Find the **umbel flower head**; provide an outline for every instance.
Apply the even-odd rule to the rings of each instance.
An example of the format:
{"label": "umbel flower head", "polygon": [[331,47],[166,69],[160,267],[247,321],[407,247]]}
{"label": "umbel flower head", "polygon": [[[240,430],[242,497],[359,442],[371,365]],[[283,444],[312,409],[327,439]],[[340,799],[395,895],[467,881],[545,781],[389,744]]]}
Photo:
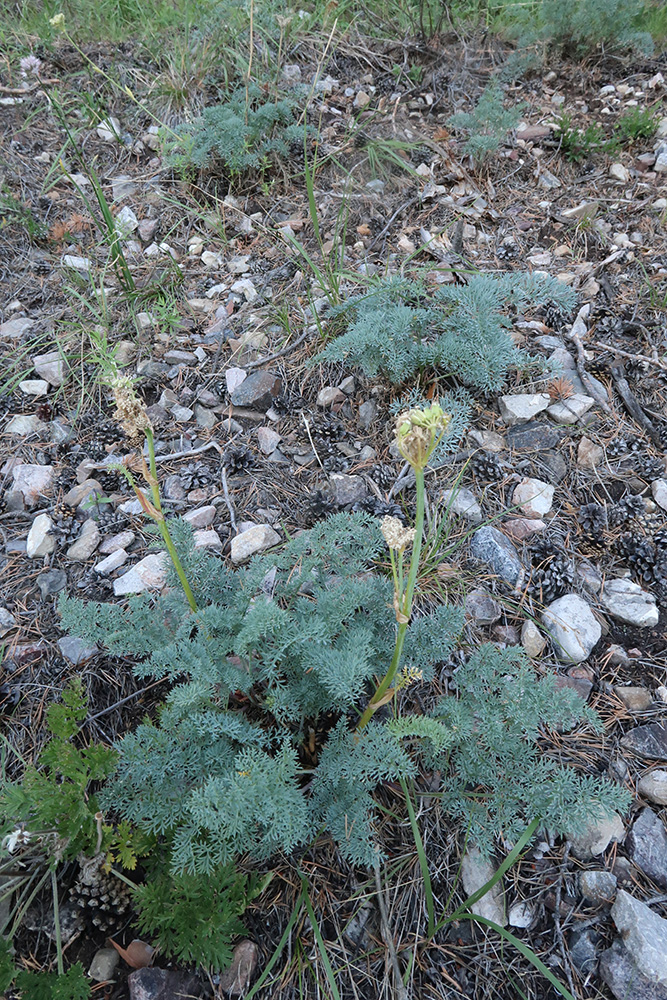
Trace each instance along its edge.
{"label": "umbel flower head", "polygon": [[137,396],[131,379],[126,376],[115,375],[109,383],[113,392],[116,409],[115,417],[122,425],[128,439],[135,442],[143,437],[147,430],[153,430],[144,404]]}
{"label": "umbel flower head", "polygon": [[49,24],[57,30],[64,30],[65,26],[65,17],[64,13],[60,12],[49,19]]}
{"label": "umbel flower head", "polygon": [[390,550],[399,552],[403,552],[408,545],[411,545],[415,537],[415,529],[406,528],[398,518],[387,516],[381,521],[381,532]]}
{"label": "umbel flower head", "polygon": [[399,451],[415,470],[423,470],[436,447],[440,442],[451,420],[451,416],[445,413],[439,403],[433,403],[422,409],[414,408],[399,414],[396,420],[395,431],[396,441]]}

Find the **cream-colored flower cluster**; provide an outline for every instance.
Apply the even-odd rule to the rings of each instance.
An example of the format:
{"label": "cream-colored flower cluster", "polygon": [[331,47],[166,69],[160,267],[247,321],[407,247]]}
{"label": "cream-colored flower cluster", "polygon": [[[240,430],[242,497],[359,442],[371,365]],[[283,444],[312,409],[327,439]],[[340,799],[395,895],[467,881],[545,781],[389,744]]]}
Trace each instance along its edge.
{"label": "cream-colored flower cluster", "polygon": [[153,429],[144,404],[136,394],[131,379],[126,376],[115,376],[110,381],[110,385],[113,392],[116,409],[115,417],[121,424],[128,438],[132,441],[136,441],[144,436],[147,430]]}
{"label": "cream-colored flower cluster", "polygon": [[423,409],[416,408],[400,413],[396,420],[395,431],[396,442],[400,452],[413,468],[422,470],[433,452],[441,440],[451,420],[450,415],[446,414],[438,403],[433,403]]}
{"label": "cream-colored flower cluster", "polygon": [[389,549],[399,552],[403,552],[409,544],[411,545],[415,537],[415,530],[406,528],[398,518],[387,516],[381,521],[381,531]]}

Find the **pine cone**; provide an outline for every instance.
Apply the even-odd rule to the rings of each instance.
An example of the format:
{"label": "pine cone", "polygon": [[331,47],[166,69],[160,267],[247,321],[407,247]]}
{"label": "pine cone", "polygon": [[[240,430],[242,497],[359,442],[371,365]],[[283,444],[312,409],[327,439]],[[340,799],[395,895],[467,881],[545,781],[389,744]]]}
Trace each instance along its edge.
{"label": "pine cone", "polygon": [[331,452],[327,457],[323,457],[318,448],[323,470],[329,473],[340,473],[348,470],[350,464],[348,459],[339,452]]}
{"label": "pine cone", "polygon": [[215,482],[215,478],[211,470],[202,462],[189,464],[182,469],[179,474],[179,478],[184,489],[188,491],[199,488],[204,489],[211,486]]}
{"label": "pine cone", "polygon": [[380,489],[387,490],[393,485],[397,478],[395,469],[391,466],[386,464],[379,464],[372,467],[368,473],[369,477],[377,484]]}
{"label": "pine cone", "polygon": [[637,462],[637,470],[640,476],[645,479],[650,483],[665,476],[665,463],[655,456],[648,455],[640,458]]}
{"label": "pine cone", "polygon": [[231,445],[225,450],[222,460],[227,471],[231,474],[239,473],[247,471],[253,467],[255,463],[255,457],[248,447],[244,445]]}
{"label": "pine cone", "polygon": [[593,502],[580,507],[579,514],[579,522],[584,533],[597,540],[600,539],[604,530],[607,526],[607,517],[605,508],[601,505]]}
{"label": "pine cone", "polygon": [[621,437],[614,437],[606,445],[606,453],[609,458],[616,458],[623,454],[628,453],[629,447],[627,440]]}
{"label": "pine cone", "polygon": [[326,413],[322,414],[316,414],[311,421],[311,431],[314,440],[326,440],[334,442],[343,440],[346,436],[346,432],[342,421],[332,414]]}
{"label": "pine cone", "polygon": [[107,932],[126,920],[126,916],[132,908],[132,894],[130,889],[114,875],[103,870],[104,855],[82,861],[79,876],[70,891],[70,899],[81,908],[82,914],[94,927]]}
{"label": "pine cone", "polygon": [[399,505],[389,502],[385,502],[374,497],[369,498],[355,503],[351,510],[354,512],[366,512],[380,519],[388,516],[399,519],[404,525],[408,522],[402,509]]}
{"label": "pine cone", "polygon": [[329,495],[320,490],[316,490],[311,493],[307,501],[306,510],[309,521],[316,521],[324,518],[333,513],[337,510],[337,505]]}
{"label": "pine cone", "polygon": [[475,453],[470,462],[470,469],[475,476],[481,479],[491,481],[497,481],[503,478],[504,474],[501,463],[497,456],[492,452],[482,450]]}
{"label": "pine cone", "polygon": [[618,540],[615,547],[618,553],[636,573],[640,577],[648,581],[653,580],[656,576],[656,571],[659,563],[661,568],[657,571],[660,576],[664,575],[664,559],[662,555],[658,559],[658,551],[654,543],[648,538],[630,533],[625,533]]}
{"label": "pine cone", "polygon": [[573,562],[563,548],[550,539],[540,539],[530,548],[533,565],[529,589],[543,604],[547,604],[568,591],[572,585],[574,577],[574,571]]}
{"label": "pine cone", "polygon": [[125,439],[125,433],[117,422],[113,420],[105,420],[97,425],[93,435],[86,449],[88,453],[92,458],[97,460],[105,458],[109,452],[106,446],[110,446],[119,442]]}
{"label": "pine cone", "polygon": [[635,495],[631,495],[622,499],[610,509],[608,516],[610,526],[615,527],[625,524],[629,521],[640,516],[645,513],[645,503],[642,497]]}

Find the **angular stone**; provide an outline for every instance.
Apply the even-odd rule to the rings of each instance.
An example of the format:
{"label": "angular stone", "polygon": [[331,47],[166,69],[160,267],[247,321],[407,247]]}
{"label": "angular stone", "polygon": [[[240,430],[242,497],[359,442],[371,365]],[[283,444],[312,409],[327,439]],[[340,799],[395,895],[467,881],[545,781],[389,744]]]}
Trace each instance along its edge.
{"label": "angular stone", "polygon": [[127,561],[128,555],[124,549],[119,548],[107,556],[93,567],[95,573],[102,576],[106,576],[120,567]]}
{"label": "angular stone", "polygon": [[127,549],[134,541],[136,536],[134,532],[130,530],[125,530],[105,539],[102,543],[99,548],[100,553],[104,555],[110,554],[121,549]]}
{"label": "angular stone", "polygon": [[654,912],[645,904],[621,889],[618,893],[611,912],[612,919],[623,938],[624,945],[636,966],[650,981],[667,986],[667,921]]}
{"label": "angular stone", "polygon": [[88,519],[84,523],[80,533],[76,541],[66,550],[66,558],[72,561],[84,562],[92,555],[100,541],[100,532],[97,524],[94,519]]}
{"label": "angular stone", "polygon": [[344,394],[340,388],[332,386],[324,386],[319,392],[317,398],[317,405],[323,408],[327,408],[339,403],[343,402],[345,398]]}
{"label": "angular stone", "polygon": [[549,406],[551,401],[549,395],[545,393],[522,394],[503,396],[499,398],[499,408],[501,417],[506,424],[510,426],[526,423]]}
{"label": "angular stone", "polygon": [[104,496],[102,485],[96,479],[87,479],[82,483],[71,488],[63,498],[63,503],[71,507],[78,507],[85,503],[92,496]]}
{"label": "angular stone", "polygon": [[117,215],[115,219],[115,229],[120,239],[125,240],[129,239],[132,234],[138,228],[139,222],[135,213],[129,206],[124,206]]}
{"label": "angular stone", "polygon": [[614,162],[609,169],[609,174],[611,178],[621,183],[627,183],[630,179],[630,172],[622,163]]}
{"label": "angular stone", "polygon": [[554,680],[555,685],[558,690],[568,688],[576,693],[584,702],[588,700],[593,687],[592,676],[592,672],[587,668],[585,664],[579,665],[577,664],[567,670],[566,674],[558,673]]}
{"label": "angular stone", "polygon": [[589,975],[595,971],[597,964],[597,954],[596,945],[601,937],[588,928],[579,928],[575,927],[570,934],[568,942],[569,957],[576,968],[585,975]]}
{"label": "angular stone", "polygon": [[209,527],[214,521],[216,514],[216,507],[212,505],[209,505],[190,511],[183,515],[183,520],[190,524],[193,529],[201,529]]}
{"label": "angular stone", "polygon": [[98,644],[91,644],[78,637],[70,636],[63,636],[58,641],[58,645],[64,659],[73,666],[77,666],[91,659],[99,650]]}
{"label": "angular stone", "polygon": [[501,610],[498,604],[488,592],[480,588],[476,588],[468,593],[465,600],[465,611],[466,615],[471,617],[478,625],[487,625],[492,624],[499,620],[501,614]]}
{"label": "angular stone", "polygon": [[[609,948],[601,954],[599,967],[600,971],[600,976],[610,989],[616,1000],[667,1000],[667,987],[647,978],[639,969],[635,963],[630,953],[621,939],[616,939]],[[591,967],[587,972],[593,972]]]}
{"label": "angular stone", "polygon": [[131,973],[127,979],[130,1000],[187,1000],[199,1000],[204,994],[204,988],[195,975],[191,973],[172,971],[153,967],[139,969]]}
{"label": "angular stone", "polygon": [[568,834],[567,839],[571,841],[573,854],[580,860],[589,860],[602,854],[606,850],[610,843],[622,840],[625,833],[623,821],[616,812],[590,821],[582,831],[576,834]]}
{"label": "angular stone", "polygon": [[358,415],[359,424],[362,430],[368,431],[373,423],[377,419],[378,411],[378,407],[375,399],[370,399],[365,401],[359,406]]}
{"label": "angular stone", "polygon": [[488,565],[495,574],[514,587],[519,586],[524,576],[524,569],[511,541],[495,527],[486,525],[476,530],[470,544],[470,554],[472,558]]}
{"label": "angular stone", "polygon": [[539,657],[546,647],[547,641],[534,622],[528,620],[523,623],[521,634],[521,643],[526,653],[530,658],[535,659]]}
{"label": "angular stone", "polygon": [[357,475],[348,475],[335,473],[330,476],[330,482],[331,488],[335,502],[340,506],[346,506],[357,502],[361,500],[367,495],[368,491],[366,484],[362,477]]}
{"label": "angular stone", "polygon": [[623,703],[628,710],[632,712],[639,712],[644,711],[650,707],[654,701],[650,691],[646,688],[634,686],[622,686],[618,685],[614,687],[614,692]]}
{"label": "angular stone", "polygon": [[30,379],[19,382],[19,389],[26,395],[37,397],[42,396],[47,394],[49,387],[49,383],[43,379]]}
{"label": "angular stone", "polygon": [[62,263],[64,267],[74,270],[84,274],[88,274],[92,266],[91,260],[77,255],[65,254],[62,259]]}
{"label": "angular stone", "polygon": [[180,364],[191,365],[196,363],[197,359],[195,354],[191,352],[175,349],[173,349],[166,352],[164,356],[164,361],[172,365],[176,365]]}
{"label": "angular stone", "polygon": [[65,362],[59,351],[55,350],[44,354],[32,357],[31,361],[36,373],[54,387],[58,387],[65,383],[67,373]]}
{"label": "angular stone", "polygon": [[55,594],[64,589],[67,584],[67,576],[64,570],[58,569],[50,569],[40,574],[37,578],[37,585],[40,591],[42,599]]}
{"label": "angular stone", "polygon": [[269,525],[259,524],[235,536],[231,542],[231,560],[234,565],[239,565],[246,562],[255,555],[272,547],[280,542],[280,536]]}
{"label": "angular stone", "polygon": [[503,528],[507,535],[515,541],[521,542],[546,529],[546,523],[540,519],[522,518],[517,518],[503,522]]}
{"label": "angular stone", "polygon": [[16,618],[4,607],[0,607],[0,638],[4,637],[7,633],[17,626]]}
{"label": "angular stone", "polygon": [[513,927],[520,928],[528,928],[533,922],[535,918],[535,911],[531,905],[526,901],[519,901],[510,908],[508,916],[508,924]]}
{"label": "angular stone", "polygon": [[30,414],[19,414],[12,417],[6,425],[4,429],[5,433],[14,435],[27,436],[38,433],[46,428],[46,424],[39,419],[36,415]]}
{"label": "angular stone", "polygon": [[655,769],[642,777],[638,783],[637,790],[642,796],[659,805],[667,805],[667,770]]}
{"label": "angular stone", "polygon": [[88,976],[96,982],[108,982],[112,980],[116,969],[120,960],[120,956],[116,949],[112,948],[102,948],[95,953],[88,972]]}
{"label": "angular stone", "polygon": [[245,380],[231,392],[231,401],[233,406],[250,408],[255,407],[266,410],[272,405],[273,400],[282,390],[282,381],[278,376],[270,372],[262,371],[254,371]]}
{"label": "angular stone", "polygon": [[118,119],[114,116],[110,116],[101,122],[96,129],[97,136],[105,142],[116,142],[120,141],[122,136],[121,127]]}
{"label": "angular stone", "polygon": [[637,584],[627,579],[612,579],[606,580],[600,598],[601,602],[607,611],[618,620],[642,628],[656,625],[660,619],[655,596],[644,590]]}
{"label": "angular stone", "polygon": [[204,429],[211,429],[216,426],[218,419],[216,415],[212,410],[195,403],[194,412],[197,426]]}
{"label": "angular stone", "polygon": [[540,518],[551,510],[554,494],[554,487],[550,484],[537,479],[529,478],[523,478],[513,491],[512,502],[514,506],[519,506],[522,512],[529,518]]}
{"label": "angular stone", "polygon": [[558,423],[569,425],[576,423],[595,403],[594,397],[578,393],[572,395],[549,406],[547,410],[550,417]]}
{"label": "angular stone", "polygon": [[661,478],[654,481],[651,485],[652,494],[655,501],[662,510],[667,510],[667,480]]}
{"label": "angular stone", "polygon": [[580,468],[592,471],[598,467],[602,460],[604,455],[604,449],[593,442],[590,438],[583,436],[579,443],[577,451],[577,464]]}
{"label": "angular stone", "polygon": [[114,596],[119,596],[136,593],[140,593],[146,590],[160,590],[165,586],[167,577],[168,555],[164,552],[150,554],[145,557],[122,576],[114,580]]}
{"label": "angular stone", "polygon": [[562,217],[569,220],[573,219],[577,220],[593,218],[597,213],[599,206],[597,202],[587,202],[583,201],[577,205],[565,210],[561,212]]}
{"label": "angular stone", "polygon": [[542,622],[552,638],[557,656],[565,662],[581,662],[588,657],[601,637],[601,626],[586,602],[576,594],[569,593],[551,603],[541,615]]}
{"label": "angular stone", "polygon": [[17,340],[25,334],[29,332],[37,321],[26,317],[15,317],[0,324],[0,338],[5,338]]}
{"label": "angular stone", "polygon": [[613,873],[605,870],[583,871],[579,878],[580,891],[585,899],[597,903],[601,903],[612,902],[616,892],[617,884],[617,878]]}
{"label": "angular stone", "polygon": [[259,952],[257,945],[248,939],[242,941],[234,948],[232,962],[229,968],[220,975],[220,990],[232,996],[244,996],[248,989],[258,960]]}
{"label": "angular stone", "polygon": [[213,528],[195,530],[193,534],[194,548],[210,548],[218,551],[222,551],[223,545],[222,541],[217,531]]}
{"label": "angular stone", "polygon": [[523,425],[510,427],[507,436],[507,443],[510,448],[522,452],[540,452],[556,447],[567,433],[563,427],[545,423],[531,422]]}
{"label": "angular stone", "polygon": [[444,508],[468,521],[473,524],[479,524],[483,519],[483,513],[480,505],[472,492],[468,488],[458,487],[460,488],[449,490],[445,490],[442,495],[441,501]]}
{"label": "angular stone", "polygon": [[621,746],[646,758],[662,761],[667,761],[667,723],[663,722],[636,727],[620,739]]}
{"label": "angular stone", "polygon": [[663,889],[667,888],[667,831],[662,821],[651,808],[645,807],[640,813],[626,839],[626,847],[629,857],[642,872]]}
{"label": "angular stone", "polygon": [[281,440],[281,435],[271,428],[262,426],[257,429],[257,434],[259,446],[263,454],[269,455],[274,452]]}
{"label": "angular stone", "polygon": [[43,513],[36,516],[30,529],[27,539],[26,548],[26,552],[29,558],[38,558],[46,556],[55,550],[56,546],[56,539],[52,533],[53,523],[48,514]]}
{"label": "angular stone", "polygon": [[[495,869],[491,862],[483,857],[477,848],[469,848],[462,861],[460,873],[463,886],[467,895],[473,894],[491,879],[495,874]],[[473,913],[491,920],[503,927],[507,924],[505,912],[504,894],[501,879],[494,886],[471,907]]]}

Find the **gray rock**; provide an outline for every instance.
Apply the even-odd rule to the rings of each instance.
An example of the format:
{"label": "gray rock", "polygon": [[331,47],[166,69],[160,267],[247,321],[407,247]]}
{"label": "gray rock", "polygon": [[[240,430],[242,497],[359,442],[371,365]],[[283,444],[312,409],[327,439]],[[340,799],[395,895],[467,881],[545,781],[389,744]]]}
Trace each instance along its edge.
{"label": "gray rock", "polygon": [[535,461],[536,469],[540,474],[540,476],[553,486],[557,485],[566,477],[568,470],[568,465],[563,455],[556,451],[552,450],[548,450],[539,454]]}
{"label": "gray rock", "polygon": [[250,408],[255,407],[266,410],[271,406],[273,400],[282,390],[282,380],[273,373],[265,371],[254,371],[237,387],[231,392],[231,401],[233,406]]}
{"label": "gray rock", "polygon": [[580,860],[589,860],[602,854],[612,841],[621,841],[625,833],[623,821],[616,812],[590,821],[583,830],[577,833],[568,834],[567,839],[571,841],[573,854]]}
{"label": "gray rock", "polygon": [[667,770],[657,769],[644,775],[640,780],[637,787],[638,791],[642,796],[659,805],[667,805]]}
{"label": "gray rock", "polygon": [[194,411],[196,422],[198,427],[206,429],[211,429],[217,424],[218,419],[215,413],[211,410],[198,404],[195,404]]}
{"label": "gray rock", "polygon": [[549,395],[545,393],[521,394],[504,396],[499,398],[499,408],[501,417],[508,426],[526,423],[549,406],[551,401]]}
{"label": "gray rock", "polygon": [[72,665],[77,666],[91,659],[100,650],[97,644],[91,644],[78,637],[70,636],[63,636],[58,641],[58,645],[64,659]]}
{"label": "gray rock", "polygon": [[599,572],[595,566],[588,561],[582,561],[577,566],[577,572],[585,589],[591,593],[596,594],[600,592],[602,584],[602,578]]}
{"label": "gray rock", "polygon": [[137,375],[151,379],[158,379],[162,376],[167,374],[171,370],[171,366],[164,362],[156,361],[150,359],[146,359],[138,363],[137,368]]}
{"label": "gray rock", "polygon": [[83,562],[90,558],[97,547],[101,537],[97,522],[93,519],[88,519],[84,523],[80,533],[76,541],[66,550],[66,558],[72,561]]}
{"label": "gray rock", "polygon": [[194,530],[193,536],[194,546],[196,549],[201,548],[208,548],[219,551],[223,550],[223,543],[217,531],[213,528]]}
{"label": "gray rock", "polygon": [[363,402],[359,407],[358,416],[359,424],[362,430],[367,431],[376,419],[378,412],[378,407],[375,399],[370,399]]}
{"label": "gray rock", "polygon": [[209,505],[190,511],[183,515],[183,520],[190,524],[193,529],[200,529],[209,527],[214,521],[216,513],[216,507],[212,505]]}
{"label": "gray rock", "polygon": [[35,356],[30,358],[36,373],[54,387],[59,387],[65,382],[67,372],[65,362],[59,351],[55,350],[44,354]]}
{"label": "gray rock", "polygon": [[515,487],[512,498],[513,505],[520,507],[523,514],[530,518],[540,518],[551,510],[555,488],[550,484],[534,478],[524,478]]}
{"label": "gray rock", "polygon": [[19,389],[26,395],[36,397],[42,396],[48,394],[49,384],[46,380],[40,379],[29,379],[19,382]]}
{"label": "gray rock", "polygon": [[524,575],[524,569],[512,543],[504,534],[495,527],[486,525],[476,530],[470,544],[470,554],[472,558],[488,565],[494,573],[512,586],[519,587]]}
{"label": "gray rock", "polygon": [[65,254],[62,258],[62,263],[64,267],[77,271],[83,274],[87,274],[91,271],[92,264],[91,260],[77,255]]}
{"label": "gray rock", "polygon": [[328,408],[336,404],[342,403],[345,397],[344,394],[340,388],[333,386],[324,386],[319,392],[317,398],[317,405],[323,408]]}
{"label": "gray rock", "polygon": [[351,395],[354,393],[356,384],[354,376],[348,376],[339,383],[338,388],[346,395]]}
{"label": "gray rock", "polygon": [[367,495],[368,491],[365,481],[361,476],[355,475],[348,475],[335,473],[330,476],[330,482],[332,494],[334,499],[339,506],[346,506],[360,501]]}
{"label": "gray rock", "polygon": [[601,627],[587,603],[575,593],[569,593],[551,603],[542,614],[541,619],[553,642],[557,656],[564,662],[581,662],[588,657],[601,637]]}
{"label": "gray rock", "polygon": [[105,539],[99,547],[100,554],[107,555],[121,549],[127,549],[134,541],[136,536],[134,532],[130,530],[125,530]]}
{"label": "gray rock", "polygon": [[487,625],[492,624],[499,620],[501,613],[501,608],[488,592],[480,588],[472,590],[466,597],[465,602],[465,613],[473,619],[478,625]]}
{"label": "gray rock", "polygon": [[621,889],[618,893],[611,912],[612,918],[623,939],[627,951],[640,972],[652,982],[667,986],[667,921],[656,914],[645,904]]}
{"label": "gray rock", "polygon": [[539,452],[557,447],[566,434],[564,428],[551,424],[530,422],[524,425],[510,427],[507,434],[508,447],[521,452]]}
{"label": "gray rock", "polygon": [[244,996],[248,989],[259,957],[259,949],[255,943],[247,939],[242,941],[235,947],[230,967],[220,975],[220,987],[224,992],[233,996]]}
{"label": "gray rock", "polygon": [[113,948],[102,948],[95,953],[88,972],[88,976],[96,982],[108,982],[112,980],[116,969],[120,960],[120,954]]}
{"label": "gray rock", "polygon": [[612,579],[606,581],[600,597],[601,603],[612,616],[620,621],[640,627],[647,627],[656,625],[659,619],[659,613],[656,603],[656,598],[650,593],[644,590],[637,584],[627,579]]}
{"label": "gray rock", "polygon": [[525,928],[530,927],[535,918],[535,909],[526,901],[519,901],[510,908],[508,916],[508,924],[513,927],[520,928]]}
{"label": "gray rock", "polygon": [[636,727],[620,739],[621,746],[646,758],[663,761],[667,761],[667,722],[661,722]]}
{"label": "gray rock", "polygon": [[115,229],[120,239],[124,240],[129,239],[131,235],[138,228],[139,222],[133,210],[128,206],[124,206],[117,215],[115,219]]}
{"label": "gray rock", "polygon": [[255,555],[272,547],[280,542],[280,537],[273,528],[265,524],[258,524],[235,536],[231,541],[231,560],[234,565],[239,565],[246,562]]}
{"label": "gray rock", "polygon": [[133,180],[127,175],[118,175],[110,179],[112,190],[112,197],[114,202],[121,201],[132,196],[136,193],[137,187]]}
{"label": "gray rock", "polygon": [[199,1000],[204,994],[204,988],[195,975],[190,973],[178,972],[153,967],[140,969],[131,973],[127,978],[130,1000],[186,1000]]}
{"label": "gray rock", "polygon": [[612,903],[617,887],[617,877],[611,872],[602,870],[582,871],[579,879],[580,891],[586,900],[597,903]]}
{"label": "gray rock", "polygon": [[651,486],[653,497],[655,501],[662,510],[667,510],[667,480],[661,478],[654,481]]}
{"label": "gray rock", "polygon": [[581,469],[594,470],[599,466],[604,456],[604,452],[603,448],[593,442],[590,438],[583,436],[579,443],[577,451],[577,464]]}
{"label": "gray rock", "polygon": [[121,566],[127,561],[128,555],[126,551],[120,548],[111,553],[93,567],[93,571],[100,576],[106,576],[113,572]]}
{"label": "gray rock", "polygon": [[37,585],[40,591],[42,599],[55,594],[63,590],[67,584],[67,576],[64,570],[58,569],[50,569],[40,574],[37,578]]}
{"label": "gray rock", "polygon": [[559,423],[567,425],[571,425],[577,422],[595,403],[594,397],[579,393],[574,394],[549,406],[547,412],[552,419]]}
{"label": "gray rock", "polygon": [[11,630],[16,627],[17,623],[15,618],[5,607],[0,607],[0,638],[4,637]]}
{"label": "gray rock", "polygon": [[[491,862],[483,857],[477,848],[469,848],[461,863],[460,875],[466,894],[470,895],[478,890],[495,875],[495,869]],[[504,894],[501,879],[495,885],[471,907],[473,913],[487,918],[504,927],[507,923],[505,912]]]}
{"label": "gray rock", "polygon": [[56,539],[52,533],[53,523],[48,514],[43,513],[36,516],[31,526],[27,539],[26,548],[26,552],[29,558],[40,558],[49,554],[55,550],[56,546]]}
{"label": "gray rock", "polygon": [[40,433],[46,427],[45,423],[39,419],[36,415],[20,414],[12,417],[6,425],[4,429],[6,433],[14,435],[27,436]]}
{"label": "gray rock", "polygon": [[257,428],[257,434],[259,446],[263,454],[269,455],[274,452],[281,440],[281,435],[276,431],[269,427],[261,427]]}
{"label": "gray rock", "polygon": [[94,479],[88,479],[83,482],[71,488],[63,498],[63,503],[71,507],[78,507],[84,504],[92,496],[104,496],[103,489],[100,483]]}
{"label": "gray rock", "polygon": [[653,703],[653,697],[648,689],[636,686],[625,686],[615,685],[614,692],[619,698],[630,712],[639,712],[644,711],[650,707]]}
{"label": "gray rock", "polygon": [[589,928],[582,929],[576,928],[570,934],[568,942],[569,955],[575,967],[584,975],[588,975],[594,972],[597,962],[597,952],[596,945],[601,938]]}
{"label": "gray rock", "polygon": [[472,492],[466,488],[460,487],[456,489],[445,490],[442,495],[442,503],[446,509],[474,524],[479,524],[483,519],[482,508]]}
{"label": "gray rock", "polygon": [[643,975],[636,965],[622,940],[616,939],[608,950],[604,951],[600,957],[600,976],[607,985],[617,1000],[667,1000],[667,988]]}
{"label": "gray rock", "polygon": [[25,317],[15,317],[0,324],[0,338],[5,338],[17,340],[30,330],[36,324],[36,320]]}
{"label": "gray rock", "polygon": [[166,585],[168,557],[165,552],[151,553],[145,557],[122,576],[114,580],[114,592],[115,596],[140,593],[146,590],[160,590]]}
{"label": "gray rock", "polygon": [[114,116],[110,116],[101,122],[96,129],[97,136],[105,142],[117,142],[121,140],[122,136],[122,130],[118,119]]}
{"label": "gray rock", "polygon": [[526,653],[530,658],[535,659],[541,655],[547,643],[547,641],[533,621],[528,620],[523,623],[521,634],[521,643]]}
{"label": "gray rock", "polygon": [[626,840],[626,846],[629,857],[642,871],[658,885],[667,889],[667,832],[663,823],[650,807],[645,807],[639,814]]}

